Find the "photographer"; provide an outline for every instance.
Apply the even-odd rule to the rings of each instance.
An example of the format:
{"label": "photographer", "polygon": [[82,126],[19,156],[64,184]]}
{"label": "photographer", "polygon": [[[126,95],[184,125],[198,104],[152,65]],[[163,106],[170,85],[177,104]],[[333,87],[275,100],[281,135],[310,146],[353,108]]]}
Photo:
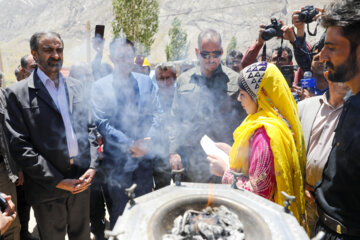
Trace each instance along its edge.
{"label": "photographer", "polygon": [[260,51],[263,46],[265,41],[264,40],[261,36],[262,33],[265,25],[260,25],[259,35],[255,42],[250,46],[249,46],[244,55],[242,59],[240,68],[242,69],[256,62]]}
{"label": "photographer", "polygon": [[324,10],[319,8],[314,8],[311,6],[306,6],[299,10],[295,10],[292,15],[292,22],[296,30],[296,34],[294,30],[295,38],[293,44],[294,48],[294,52],[295,58],[299,66],[304,72],[310,70],[311,64],[311,55],[309,55],[309,51],[313,47],[306,41],[305,23],[309,24],[310,22],[314,21],[318,18],[323,14],[324,14]]}
{"label": "photographer", "polygon": [[[5,209],[0,212],[0,239],[5,239],[4,236],[5,233],[10,226],[13,221],[14,221],[16,217],[15,206],[11,199],[11,196],[7,195],[3,193],[0,193],[2,202],[1,207],[3,207],[5,208]],[[5,204],[6,205],[6,209],[5,206]]]}
{"label": "photographer", "polygon": [[[258,58],[261,48],[265,45],[265,41],[269,40],[274,37],[282,37],[286,40],[292,42],[295,40],[295,37],[291,35],[289,27],[285,26],[283,22],[275,19],[271,19],[271,25],[260,25],[260,28],[258,37],[254,44],[249,47],[245,53],[241,63],[241,68],[244,68],[249,65],[255,62],[259,57],[261,61],[261,54]],[[292,56],[292,52],[290,48],[286,47],[277,47],[279,48],[273,49],[270,61],[275,64],[281,69],[286,69],[282,72],[289,79],[287,79],[290,85],[293,80],[294,76],[293,69]],[[294,39],[291,41],[291,37]],[[282,67],[286,65],[288,67]]]}
{"label": "photographer", "polygon": [[[324,76],[324,64],[319,62],[319,54],[324,45],[324,41],[325,35],[322,36],[319,42],[315,44],[313,48],[311,46],[306,40],[305,23],[309,23],[315,20],[319,17],[324,14],[324,10],[319,8],[314,8],[311,6],[307,6],[299,10],[293,11],[292,20],[293,24],[296,29],[296,35],[294,30],[293,33],[295,39],[293,43],[294,51],[294,55],[297,62],[301,70],[300,74],[301,78],[295,80],[294,89],[301,97],[303,99],[317,95],[321,95],[328,90],[328,83]],[[307,70],[311,72],[311,76],[315,79],[315,87],[311,89],[301,88],[299,81]]]}

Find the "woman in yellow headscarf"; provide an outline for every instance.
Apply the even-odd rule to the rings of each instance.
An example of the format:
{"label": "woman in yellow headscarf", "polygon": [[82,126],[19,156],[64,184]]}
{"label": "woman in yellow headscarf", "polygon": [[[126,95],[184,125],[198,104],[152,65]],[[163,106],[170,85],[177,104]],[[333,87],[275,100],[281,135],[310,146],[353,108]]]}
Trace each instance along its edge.
{"label": "woman in yellow headscarf", "polygon": [[234,143],[232,147],[218,144],[219,147],[229,153],[229,165],[216,156],[207,156],[212,173],[219,176],[223,176],[223,183],[232,183],[234,177],[231,171],[240,172],[244,175],[236,179],[237,186],[244,188],[282,205],[285,199],[281,191],[296,197],[296,202],[291,204],[290,209],[302,225],[305,221],[304,175],[305,171],[305,148],[301,125],[299,120],[295,101],[284,77],[275,65],[265,62],[259,62],[246,67],[240,72],[239,83],[240,91],[238,100],[249,115],[234,132]]}

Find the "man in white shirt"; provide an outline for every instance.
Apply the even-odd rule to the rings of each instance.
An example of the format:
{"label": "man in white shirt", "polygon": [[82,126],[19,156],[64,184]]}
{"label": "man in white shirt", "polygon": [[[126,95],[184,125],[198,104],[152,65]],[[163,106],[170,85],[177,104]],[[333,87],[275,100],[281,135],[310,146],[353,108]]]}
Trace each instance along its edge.
{"label": "man in white shirt", "polygon": [[[344,83],[336,83],[328,81],[329,85],[329,90],[320,96],[308,98],[298,103],[298,111],[304,134],[307,152],[306,173],[306,183],[305,187],[306,205],[307,218],[310,231],[310,237],[314,236],[315,227],[318,217],[314,195],[314,185],[320,180],[322,176],[323,169],[328,159],[336,129],[343,106],[345,96],[349,89]],[[324,74],[327,76],[327,72]]]}
{"label": "man in white shirt", "polygon": [[63,42],[59,34],[52,32],[47,33],[35,33],[31,38],[30,42],[31,52],[38,67],[29,77],[10,86],[6,92],[7,109],[6,114],[6,124],[9,135],[10,151],[13,157],[23,170],[25,178],[24,185],[26,199],[33,207],[41,239],[63,240],[67,232],[69,239],[86,240],[90,239],[89,218],[89,197],[90,193],[88,189],[95,174],[95,168],[97,164],[96,139],[93,133],[94,129],[90,129],[87,104],[83,95],[83,87],[79,81],[71,78],[65,78],[60,72],[63,60]]}

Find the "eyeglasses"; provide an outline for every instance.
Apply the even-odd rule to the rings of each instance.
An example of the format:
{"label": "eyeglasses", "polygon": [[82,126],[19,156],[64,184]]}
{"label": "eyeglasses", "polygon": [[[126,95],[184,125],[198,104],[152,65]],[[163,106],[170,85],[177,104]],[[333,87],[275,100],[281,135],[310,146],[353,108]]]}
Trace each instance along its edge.
{"label": "eyeglasses", "polygon": [[216,51],[209,52],[207,51],[200,51],[200,53],[201,57],[205,59],[209,59],[211,56],[215,58],[219,58],[222,54],[222,51],[218,50]]}

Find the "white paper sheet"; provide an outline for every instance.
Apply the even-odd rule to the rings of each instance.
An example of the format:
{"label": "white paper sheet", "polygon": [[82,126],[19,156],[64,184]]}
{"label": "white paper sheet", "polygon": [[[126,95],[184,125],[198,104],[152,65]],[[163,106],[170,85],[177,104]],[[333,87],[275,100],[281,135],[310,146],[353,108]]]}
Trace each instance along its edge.
{"label": "white paper sheet", "polygon": [[207,155],[213,155],[218,157],[222,159],[227,165],[229,168],[229,156],[222,150],[215,145],[215,142],[206,135],[205,135],[201,138],[200,143],[203,149]]}

